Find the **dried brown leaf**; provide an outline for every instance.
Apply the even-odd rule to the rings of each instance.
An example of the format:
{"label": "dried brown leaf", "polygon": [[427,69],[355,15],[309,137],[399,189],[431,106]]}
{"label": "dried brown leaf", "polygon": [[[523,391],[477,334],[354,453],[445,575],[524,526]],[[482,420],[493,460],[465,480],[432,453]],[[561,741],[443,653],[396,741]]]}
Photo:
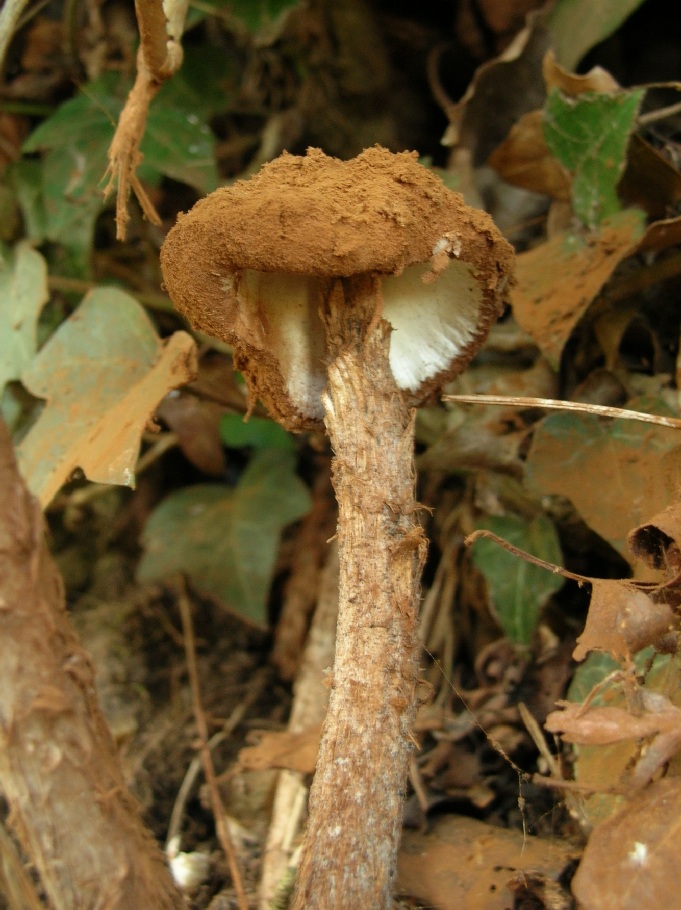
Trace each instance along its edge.
{"label": "dried brown leaf", "polygon": [[629,739],[641,739],[662,734],[675,733],[678,737],[681,732],[681,711],[664,698],[665,703],[661,710],[654,712],[647,711],[638,716],[623,708],[615,707],[595,707],[584,710],[582,705],[575,703],[565,703],[561,709],[548,715],[545,724],[546,731],[553,733],[560,733],[565,741],[587,745],[609,745]]}
{"label": "dried brown leaf", "polygon": [[163,400],[157,410],[158,417],[165,421],[178,437],[179,444],[184,454],[199,470],[210,476],[220,477],[224,475],[226,465],[224,451],[219,432],[219,423],[224,410],[220,405],[182,392],[168,394]]}
{"label": "dried brown leaf", "polygon": [[573,893],[583,910],[642,910],[646,908],[678,906],[678,844],[681,833],[681,779],[675,778],[658,781],[632,799],[626,807],[593,831],[572,884]]}
{"label": "dried brown leaf", "polygon": [[512,305],[516,321],[535,341],[542,351],[554,365],[558,364],[564,346],[576,325],[621,262],[635,251],[641,238],[642,226],[640,213],[633,210],[625,210],[603,224],[599,231],[583,241],[567,235],[558,235],[549,241],[519,256],[516,270],[517,284],[512,293]]}
{"label": "dried brown leaf", "polygon": [[612,75],[600,66],[595,66],[586,74],[578,75],[569,71],[557,63],[554,50],[549,50],[544,58],[542,66],[544,79],[547,89],[556,88],[566,95],[576,97],[585,93],[592,93],[605,94],[618,91],[620,87]]}
{"label": "dried brown leaf", "polygon": [[549,151],[543,136],[543,111],[537,110],[525,114],[514,124],[505,140],[489,157],[488,164],[508,183],[567,202],[571,200],[571,178],[555,157]]}
{"label": "dried brown leaf", "polygon": [[315,769],[321,729],[319,724],[296,733],[286,731],[265,733],[257,746],[243,748],[239,754],[239,762],[242,768],[249,770],[261,770],[273,768],[285,769],[311,775]]}
{"label": "dried brown leaf", "polygon": [[485,163],[490,154],[503,140],[519,117],[542,106],[545,92],[540,73],[540,65],[550,41],[546,26],[540,17],[533,17],[530,25],[521,31],[499,57],[479,67],[464,97],[458,103],[445,105],[450,124],[443,140],[444,144],[454,146],[461,145],[471,151],[475,167]]}
{"label": "dried brown leaf", "polygon": [[629,660],[632,654],[651,644],[655,643],[678,625],[677,615],[669,604],[656,600],[629,581],[592,579],[592,596],[584,630],[577,640],[577,645],[573,654],[575,660],[583,660],[590,650],[609,652],[617,661]]}
{"label": "dried brown leaf", "polygon": [[428,903],[438,910],[506,910],[513,902],[506,885],[514,876],[528,870],[541,873],[555,881],[575,853],[565,842],[525,836],[519,831],[498,828],[470,818],[458,816],[447,816],[438,820],[428,832],[405,831],[398,863],[398,889]]}

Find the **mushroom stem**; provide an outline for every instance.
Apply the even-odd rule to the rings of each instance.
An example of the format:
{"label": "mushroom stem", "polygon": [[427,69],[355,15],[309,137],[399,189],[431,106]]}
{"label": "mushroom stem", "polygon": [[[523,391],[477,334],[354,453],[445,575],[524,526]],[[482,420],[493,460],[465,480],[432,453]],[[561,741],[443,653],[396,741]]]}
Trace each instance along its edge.
{"label": "mushroom stem", "polygon": [[292,910],[341,910],[345,908],[389,908],[394,877],[414,713],[418,665],[416,625],[425,539],[417,518],[413,450],[415,414],[405,404],[389,367],[390,325],[380,317],[380,279],[365,275],[334,282],[325,317],[330,361],[324,403],[326,424],[334,448],[333,479],[339,507],[338,536],[340,560],[339,611],[336,657],[330,682],[331,693],[310,800],[310,815]]}

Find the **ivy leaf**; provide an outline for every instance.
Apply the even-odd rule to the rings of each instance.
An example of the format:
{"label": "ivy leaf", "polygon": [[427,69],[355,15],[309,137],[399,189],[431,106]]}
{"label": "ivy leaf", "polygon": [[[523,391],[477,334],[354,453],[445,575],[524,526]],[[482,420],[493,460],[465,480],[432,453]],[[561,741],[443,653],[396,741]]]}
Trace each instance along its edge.
{"label": "ivy leaf", "polygon": [[194,377],[195,344],[187,333],[177,332],[165,342],[161,342],[143,308],[130,296],[116,289],[99,288],[88,294],[78,309],[60,326],[22,374],[22,383],[32,394],[48,400],[38,419],[17,448],[19,466],[32,492],[46,505],[79,466],[92,481],[132,486],[141,435],[154,409],[167,392]]}
{"label": "ivy leaf", "polygon": [[46,261],[27,242],[21,242],[12,251],[0,245],[0,394],[8,381],[18,379],[35,354],[37,346],[37,322],[41,311],[48,298]]}
{"label": "ivy leaf", "polygon": [[573,174],[572,199],[574,212],[583,224],[594,229],[600,222],[622,210],[616,189],[625,167],[627,147],[644,93],[644,89],[608,94],[585,93],[577,97],[569,97],[553,87],[549,92],[544,111],[544,138],[552,154]]}
{"label": "ivy leaf", "polygon": [[564,0],[557,0],[550,9],[547,20],[552,43],[557,59],[564,68],[573,70],[589,49],[614,33],[633,11],[643,4],[642,0]]}
{"label": "ivy leaf", "polygon": [[310,510],[309,491],[294,473],[294,454],[280,450],[271,449],[256,452],[234,490],[218,483],[188,487],[167,497],[149,518],[143,536],[145,551],[138,569],[138,578],[144,582],[159,580],[178,572],[185,572],[198,590],[213,597],[243,618],[261,627],[267,626],[267,602],[282,529]]}
{"label": "ivy leaf", "polygon": [[[529,647],[539,621],[541,610],[550,596],[563,585],[563,578],[528,562],[501,548],[493,541],[480,537],[472,546],[472,559],[483,574],[489,586],[494,612],[506,636],[515,644]],[[517,547],[554,565],[562,565],[562,554],[555,527],[547,517],[540,515],[530,521],[514,516],[491,516],[476,526],[488,530]]]}
{"label": "ivy leaf", "polygon": [[250,417],[246,422],[239,414],[229,414],[222,417],[220,423],[220,436],[223,443],[230,448],[240,448],[251,447],[255,449],[278,449],[286,451],[295,451],[295,445],[292,435],[275,422],[266,418]]}
{"label": "ivy leaf", "polygon": [[277,37],[284,22],[287,13],[300,5],[300,0],[205,0],[201,11],[191,10],[187,21],[188,27],[192,27],[204,17],[209,10],[216,14],[220,13],[227,14],[230,20],[234,20],[246,30],[252,37],[263,40],[272,40]]}
{"label": "ivy leaf", "polygon": [[[44,156],[39,173],[29,166],[34,162],[22,162],[13,172],[19,198],[26,215],[32,239],[38,242],[50,240],[75,252],[76,272],[86,272],[95,221],[103,207],[102,183],[108,164],[107,154],[130,84],[114,73],[106,73],[99,79],[85,86],[80,94],[64,103],[28,137],[23,148],[25,153],[43,152]],[[213,137],[203,115],[214,99],[204,102],[192,86],[178,76],[169,81],[150,108],[145,135],[140,148],[144,158],[138,173],[152,185],[165,175],[194,187],[203,195],[218,186]]]}

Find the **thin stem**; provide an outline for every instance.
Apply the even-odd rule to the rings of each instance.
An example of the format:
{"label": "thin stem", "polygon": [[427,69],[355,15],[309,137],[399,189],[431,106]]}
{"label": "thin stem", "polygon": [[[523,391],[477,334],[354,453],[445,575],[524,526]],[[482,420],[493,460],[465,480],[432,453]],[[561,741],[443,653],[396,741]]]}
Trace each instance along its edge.
{"label": "thin stem", "polygon": [[638,123],[640,126],[649,124],[660,120],[669,118],[678,114],[681,110],[681,102],[676,102],[675,104],[643,114],[638,116]]}
{"label": "thin stem", "polygon": [[183,578],[178,586],[178,601],[182,622],[188,673],[192,695],[193,711],[198,733],[200,753],[205,777],[207,782],[219,840],[226,856],[237,898],[239,910],[249,910],[238,862],[226,819],[226,814],[223,808],[209,746],[208,727],[202,705],[196,655],[194,634],[189,603],[184,584]]}
{"label": "thin stem", "polygon": [[444,401],[499,406],[533,407],[552,410],[560,410],[591,414],[600,417],[607,417],[649,423],[675,429],[681,429],[681,419],[616,407],[579,402],[532,397],[488,395],[478,394],[472,395],[458,394],[442,396]]}
{"label": "thin stem", "polygon": [[[180,837],[182,820],[186,804],[200,772],[203,759],[203,755],[199,754],[193,757],[191,761],[178,791],[170,818],[166,839],[165,851],[168,856],[172,842]],[[269,677],[269,671],[265,667],[265,672],[261,671],[254,676],[243,701],[237,705],[221,729],[210,738],[207,743],[207,747],[210,753],[220,744],[231,736],[233,732],[241,723],[246,713],[250,708],[255,700],[260,696]]]}

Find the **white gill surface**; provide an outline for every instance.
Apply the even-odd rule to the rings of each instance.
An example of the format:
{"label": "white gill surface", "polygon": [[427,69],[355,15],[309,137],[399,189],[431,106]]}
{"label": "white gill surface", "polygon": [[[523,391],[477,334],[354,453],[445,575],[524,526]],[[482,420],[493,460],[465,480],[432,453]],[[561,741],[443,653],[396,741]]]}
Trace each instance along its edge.
{"label": "white gill surface", "polygon": [[383,282],[384,316],[393,326],[390,351],[391,368],[399,387],[405,391],[416,392],[423,383],[449,367],[475,336],[482,299],[482,291],[471,267],[454,259],[436,279],[427,283],[422,280],[422,275],[430,270],[428,264],[409,267],[399,276],[385,278]]}
{"label": "white gill surface", "polygon": [[319,315],[318,281],[303,275],[247,271],[247,291],[251,305],[257,300],[258,317],[264,329],[263,338],[267,336],[269,350],[277,359],[287,395],[296,409],[306,416],[321,420],[324,412],[320,397],[325,385],[324,352],[324,330]]}

